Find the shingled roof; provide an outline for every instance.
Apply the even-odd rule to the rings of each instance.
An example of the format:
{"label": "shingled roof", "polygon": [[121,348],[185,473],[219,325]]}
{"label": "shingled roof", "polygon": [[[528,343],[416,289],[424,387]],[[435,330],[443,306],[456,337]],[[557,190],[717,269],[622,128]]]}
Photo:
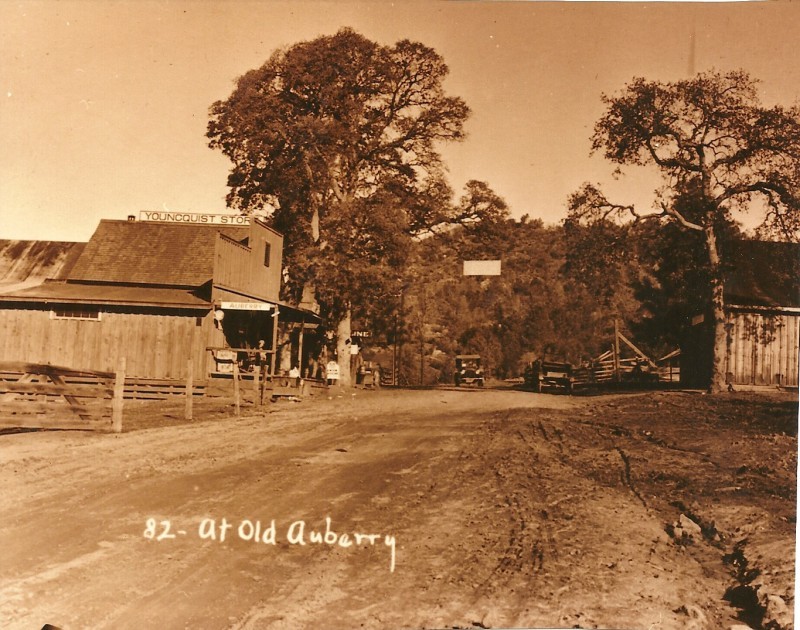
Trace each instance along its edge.
{"label": "shingled roof", "polygon": [[746,240],[730,242],[725,253],[727,271],[725,279],[725,301],[732,305],[778,307],[800,307],[800,244],[794,243],[759,241]]}
{"label": "shingled roof", "polygon": [[221,233],[243,243],[247,238],[250,228],[195,224],[180,224],[111,220],[102,220],[67,278],[71,282],[96,282],[188,287],[198,287],[212,279],[214,260],[213,255],[217,234]]}
{"label": "shingled roof", "polygon": [[131,286],[47,282],[21,290],[0,295],[0,302],[33,302],[49,304],[77,304],[149,306],[207,310],[211,307],[211,303],[196,295],[190,290],[183,288],[139,287]]}

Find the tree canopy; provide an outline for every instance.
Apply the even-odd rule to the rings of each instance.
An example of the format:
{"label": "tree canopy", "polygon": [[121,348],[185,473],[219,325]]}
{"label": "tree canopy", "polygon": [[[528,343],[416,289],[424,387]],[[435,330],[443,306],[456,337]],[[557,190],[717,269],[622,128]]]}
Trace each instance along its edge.
{"label": "tree canopy", "polygon": [[[656,192],[656,215],[670,218],[691,229],[701,230],[708,215],[698,217],[698,221],[690,221],[674,208],[677,197],[693,187],[699,188],[699,200],[710,206],[705,209],[729,217],[732,210],[754,211],[753,205],[760,201],[766,204],[765,228],[784,238],[798,240],[800,224],[800,107],[763,107],[758,96],[757,81],[742,71],[721,74],[712,72],[699,74],[695,78],[671,83],[635,79],[618,95],[601,97],[608,108],[596,125],[592,139],[593,151],[600,152],[612,162],[622,165],[656,165],[664,176],[664,187]],[[625,212],[636,218],[647,216],[631,206],[610,204],[596,187],[586,185],[575,202],[592,207],[608,216],[610,212]]]}
{"label": "tree canopy", "polygon": [[440,142],[462,140],[469,109],[462,99],[445,93],[443,82],[449,70],[444,61],[432,48],[405,39],[391,46],[380,45],[347,28],[336,33],[276,51],[264,65],[241,76],[228,99],[213,104],[207,133],[211,147],[221,150],[233,162],[229,177],[228,206],[245,213],[267,210],[275,227],[286,234],[286,260],[289,270],[288,288],[297,299],[303,287],[313,286],[327,316],[346,323],[353,305],[378,302],[397,292],[397,271],[407,256],[411,239],[452,223],[477,221],[504,213],[506,208],[484,183],[470,182],[461,203],[454,203],[439,151]]}
{"label": "tree canopy", "polygon": [[702,235],[707,261],[715,331],[712,389],[724,386],[725,333],[721,251],[717,242],[720,230],[731,224],[734,210],[753,212],[760,206],[765,212],[761,232],[793,240],[800,238],[800,107],[762,106],[757,91],[757,82],[743,71],[723,73],[710,72],[677,82],[660,82],[636,78],[617,95],[602,97],[607,109],[595,126],[592,142],[593,151],[602,153],[608,160],[621,166],[646,165],[657,167],[663,177],[663,186],[655,191],[653,208],[646,210],[608,200],[598,186],[586,184],[569,198],[570,220],[588,224],[625,219],[669,222]]}

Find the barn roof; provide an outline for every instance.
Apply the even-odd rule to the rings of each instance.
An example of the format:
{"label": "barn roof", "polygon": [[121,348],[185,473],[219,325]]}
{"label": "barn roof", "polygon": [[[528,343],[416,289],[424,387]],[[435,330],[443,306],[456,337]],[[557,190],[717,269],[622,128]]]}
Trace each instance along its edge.
{"label": "barn roof", "polygon": [[748,306],[795,307],[800,306],[800,244],[794,243],[744,240],[729,243],[725,255],[727,270],[725,280],[725,299],[728,304]]}
{"label": "barn roof", "polygon": [[215,241],[219,232],[242,243],[248,238],[249,230],[248,226],[241,227],[195,224],[180,224],[114,220],[102,220],[68,277],[68,281],[87,282],[101,282],[192,287],[200,286],[210,280],[213,275]]}

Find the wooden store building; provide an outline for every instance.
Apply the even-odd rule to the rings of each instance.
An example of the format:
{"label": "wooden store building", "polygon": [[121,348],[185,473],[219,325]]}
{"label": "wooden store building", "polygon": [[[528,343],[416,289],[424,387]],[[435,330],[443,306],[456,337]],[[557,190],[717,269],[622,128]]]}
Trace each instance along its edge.
{"label": "wooden store building", "polygon": [[[172,380],[186,379],[190,359],[195,379],[231,372],[233,360],[241,362],[244,368],[261,361],[272,375],[281,368],[278,352],[279,334],[292,350],[291,363],[295,366],[303,360],[303,330],[317,326],[319,319],[315,313],[280,302],[283,237],[263,222],[225,215],[181,214],[178,221],[102,220],[88,243],[63,265],[57,276],[36,285],[0,293],[0,360],[58,365],[81,370],[114,372],[123,357],[129,377]],[[263,351],[255,351],[263,340]]]}

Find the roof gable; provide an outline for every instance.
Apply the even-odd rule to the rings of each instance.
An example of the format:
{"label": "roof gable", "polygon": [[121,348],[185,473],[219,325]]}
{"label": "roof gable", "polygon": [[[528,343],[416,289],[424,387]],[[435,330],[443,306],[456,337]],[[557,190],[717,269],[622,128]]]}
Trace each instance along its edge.
{"label": "roof gable", "polygon": [[241,242],[248,238],[249,228],[212,225],[179,224],[112,220],[102,220],[68,277],[68,281],[138,284],[197,287],[212,279],[213,273],[215,244],[218,232]]}

